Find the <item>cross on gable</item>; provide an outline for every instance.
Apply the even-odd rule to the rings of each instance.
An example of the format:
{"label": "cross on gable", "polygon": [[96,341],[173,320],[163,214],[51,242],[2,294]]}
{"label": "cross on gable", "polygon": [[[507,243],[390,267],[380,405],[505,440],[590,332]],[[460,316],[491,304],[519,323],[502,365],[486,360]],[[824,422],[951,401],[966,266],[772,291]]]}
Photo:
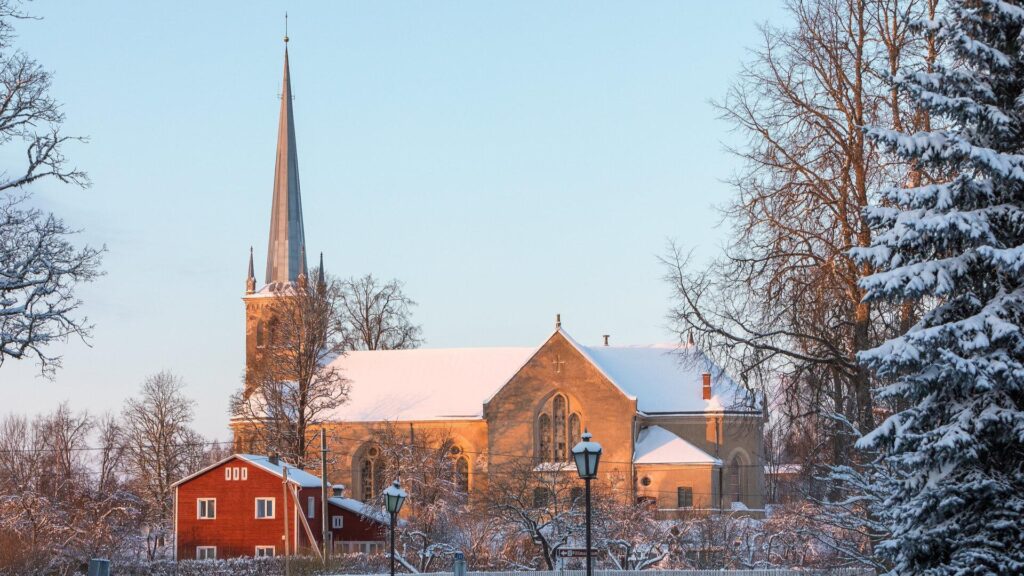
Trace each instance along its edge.
{"label": "cross on gable", "polygon": [[561,373],[562,367],[565,363],[565,361],[561,360],[560,355],[556,355],[556,359],[552,361],[554,368],[555,373]]}

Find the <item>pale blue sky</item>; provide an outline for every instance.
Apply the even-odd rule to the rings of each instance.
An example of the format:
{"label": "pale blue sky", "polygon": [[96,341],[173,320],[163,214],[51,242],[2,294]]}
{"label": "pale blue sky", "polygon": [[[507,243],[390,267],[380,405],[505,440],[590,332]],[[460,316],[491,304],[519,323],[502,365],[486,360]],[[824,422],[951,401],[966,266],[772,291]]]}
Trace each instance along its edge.
{"label": "pale blue sky", "polygon": [[68,133],[88,135],[92,141],[66,150],[95,182],[88,191],[50,184],[37,186],[38,202],[84,230],[82,240],[108,246],[105,277],[80,291],[96,328],[91,349],[76,341],[61,347],[66,363],[53,382],[37,378],[33,364],[8,362],[0,370],[4,411],[47,411],[62,400],[92,411],[117,410],[146,375],[167,368],[182,376],[199,405],[197,426],[204,434],[226,438],[227,398],[239,385],[243,360],[243,293],[248,246],[254,246],[261,278],[268,230],[283,49],[283,12],[289,10],[293,88],[307,242],[312,252],[323,250],[328,271],[343,276],[368,273],[405,280],[429,347],[540,345],[560,311],[567,330],[583,343],[597,343],[605,332],[618,344],[664,342],[672,338],[665,325],[669,294],[657,258],[671,237],[705,257],[717,251],[723,236],[714,207],[731,194],[723,181],[737,165],[721,145],[733,137],[708,102],[723,95],[750,46],[757,45],[760,21],[784,22],[779,3],[763,0],[644,2],[373,2],[37,2],[28,7],[44,20],[19,23],[17,44],[55,73],[53,94],[65,104]]}

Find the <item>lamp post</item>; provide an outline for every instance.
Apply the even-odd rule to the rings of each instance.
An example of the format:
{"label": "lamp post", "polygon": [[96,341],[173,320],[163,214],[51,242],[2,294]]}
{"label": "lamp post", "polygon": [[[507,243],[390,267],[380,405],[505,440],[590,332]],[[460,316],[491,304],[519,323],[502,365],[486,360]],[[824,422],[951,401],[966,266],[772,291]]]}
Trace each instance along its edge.
{"label": "lamp post", "polygon": [[599,443],[591,441],[592,436],[589,432],[585,431],[580,442],[572,448],[573,455],[579,476],[585,481],[586,532],[586,576],[592,576],[591,529],[591,480],[596,477],[599,462],[602,451],[602,447]]}
{"label": "lamp post", "polygon": [[391,576],[395,576],[395,528],[398,514],[408,494],[400,487],[400,483],[396,479],[393,483],[382,492],[385,498],[385,507],[390,516],[390,572]]}

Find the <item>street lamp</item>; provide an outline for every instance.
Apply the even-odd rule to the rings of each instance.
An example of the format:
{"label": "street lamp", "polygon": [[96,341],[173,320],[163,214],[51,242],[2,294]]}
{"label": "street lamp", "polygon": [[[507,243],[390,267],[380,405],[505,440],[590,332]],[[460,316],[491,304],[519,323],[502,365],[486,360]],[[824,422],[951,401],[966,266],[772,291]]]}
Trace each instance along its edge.
{"label": "street lamp", "polygon": [[390,572],[391,576],[395,576],[395,527],[398,514],[408,494],[400,487],[400,483],[396,480],[392,485],[386,488],[383,492],[386,509],[390,516]]}
{"label": "street lamp", "polygon": [[585,431],[580,442],[572,448],[572,451],[578,474],[585,482],[586,530],[586,576],[592,576],[591,529],[591,480],[596,477],[602,449],[599,443],[591,441],[592,436],[589,432]]}

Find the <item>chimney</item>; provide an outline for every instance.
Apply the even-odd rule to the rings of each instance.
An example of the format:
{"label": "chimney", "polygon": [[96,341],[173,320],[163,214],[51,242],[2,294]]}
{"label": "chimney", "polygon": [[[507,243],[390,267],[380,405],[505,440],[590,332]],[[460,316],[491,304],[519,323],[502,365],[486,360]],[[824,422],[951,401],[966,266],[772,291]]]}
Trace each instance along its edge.
{"label": "chimney", "polygon": [[332,497],[336,497],[340,498],[344,497],[344,493],[346,486],[343,484],[334,484],[332,488]]}
{"label": "chimney", "polygon": [[702,374],[703,392],[703,400],[710,400],[712,396],[711,387],[711,374],[706,372]]}
{"label": "chimney", "polygon": [[270,464],[277,466],[279,463],[279,458],[277,454],[273,453],[269,455],[268,459]]}
{"label": "chimney", "polygon": [[606,334],[604,335],[603,336],[604,345],[605,347],[609,346],[609,341],[610,335]]}

